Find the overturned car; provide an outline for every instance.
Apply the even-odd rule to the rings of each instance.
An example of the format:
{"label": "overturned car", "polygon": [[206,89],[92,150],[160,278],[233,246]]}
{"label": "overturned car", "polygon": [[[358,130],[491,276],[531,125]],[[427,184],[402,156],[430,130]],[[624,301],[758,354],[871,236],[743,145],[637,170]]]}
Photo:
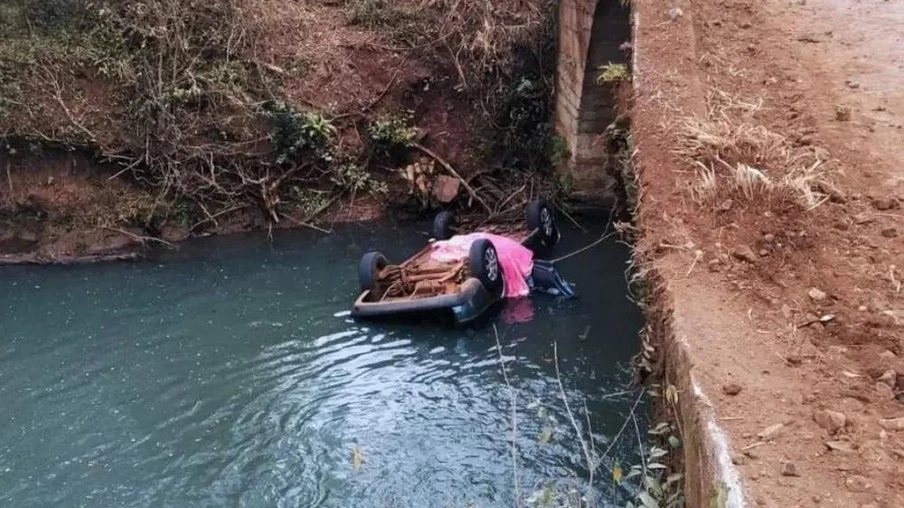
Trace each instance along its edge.
{"label": "overturned car", "polygon": [[352,317],[369,318],[414,313],[444,313],[450,315],[457,324],[463,324],[474,320],[505,297],[524,297],[534,288],[542,288],[552,293],[573,296],[572,288],[560,277],[552,263],[538,258],[549,254],[560,238],[553,209],[546,202],[534,201],[527,208],[527,229],[519,232],[503,235],[480,232],[456,235],[455,218],[450,212],[442,212],[435,217],[433,228],[434,241],[400,264],[391,264],[381,252],[368,252],[361,259],[358,271],[361,293],[353,305]]}

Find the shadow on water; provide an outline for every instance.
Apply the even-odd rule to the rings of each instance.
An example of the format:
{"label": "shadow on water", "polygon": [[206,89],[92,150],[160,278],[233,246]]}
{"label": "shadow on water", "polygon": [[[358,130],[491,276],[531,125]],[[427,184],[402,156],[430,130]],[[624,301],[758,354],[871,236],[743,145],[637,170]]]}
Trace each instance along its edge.
{"label": "shadow on water", "polygon": [[[457,329],[420,322],[355,322],[346,315],[357,290],[355,277],[358,258],[367,249],[378,248],[391,259],[402,259],[424,244],[428,225],[380,223],[344,225],[329,236],[305,231],[281,232],[271,245],[261,235],[203,239],[146,262],[74,267],[0,267],[0,467],[0,506],[320,506],[331,507],[514,506],[516,471],[521,497],[549,483],[585,490],[589,471],[563,404],[556,377],[553,344],[557,344],[561,379],[582,433],[591,428],[600,453],[620,431],[637,394],[624,392],[631,377],[629,361],[637,349],[642,314],[625,296],[628,248],[611,242],[562,263],[561,271],[578,286],[579,298],[565,301],[546,296],[506,302],[480,326]],[[592,487],[597,506],[625,505],[606,468],[615,460],[626,466],[637,461],[636,435],[627,430],[612,448]],[[503,377],[493,324],[497,328],[510,383],[516,392],[517,468],[513,468],[511,454],[512,414],[510,392]],[[599,237],[601,225],[586,233],[566,229],[561,253],[586,244]]]}

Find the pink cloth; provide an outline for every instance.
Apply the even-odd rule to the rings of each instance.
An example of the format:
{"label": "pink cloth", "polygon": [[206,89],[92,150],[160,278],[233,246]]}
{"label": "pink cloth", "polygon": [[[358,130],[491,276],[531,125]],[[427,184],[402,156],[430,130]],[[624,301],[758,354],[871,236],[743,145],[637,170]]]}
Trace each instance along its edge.
{"label": "pink cloth", "polygon": [[497,252],[502,270],[506,297],[511,298],[527,296],[530,290],[526,280],[531,274],[533,267],[533,252],[519,243],[507,237],[485,233],[472,233],[467,235],[457,235],[447,240],[432,243],[431,259],[440,262],[455,262],[467,258],[472,243],[479,239],[487,239],[491,241]]}

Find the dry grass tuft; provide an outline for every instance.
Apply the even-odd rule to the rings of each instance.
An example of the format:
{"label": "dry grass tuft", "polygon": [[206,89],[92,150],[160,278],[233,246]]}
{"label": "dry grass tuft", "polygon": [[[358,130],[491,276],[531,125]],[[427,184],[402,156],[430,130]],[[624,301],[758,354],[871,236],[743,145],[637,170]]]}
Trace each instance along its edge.
{"label": "dry grass tuft", "polygon": [[794,146],[787,138],[763,126],[733,119],[722,110],[715,113],[716,119],[687,118],[679,126],[677,153],[693,165],[697,177],[690,187],[691,194],[699,202],[725,191],[751,201],[760,198],[772,198],[791,197],[807,210],[812,210],[827,200],[828,196],[820,191],[827,175],[825,164],[812,149]]}

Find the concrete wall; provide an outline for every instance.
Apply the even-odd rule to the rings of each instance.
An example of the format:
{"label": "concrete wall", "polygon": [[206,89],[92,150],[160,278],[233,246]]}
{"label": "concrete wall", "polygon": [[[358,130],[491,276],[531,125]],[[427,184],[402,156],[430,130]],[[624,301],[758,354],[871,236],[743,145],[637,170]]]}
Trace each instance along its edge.
{"label": "concrete wall", "polygon": [[597,84],[598,68],[608,63],[629,63],[629,53],[623,49],[623,44],[631,40],[630,9],[622,5],[621,0],[561,0],[559,7],[559,48],[556,90],[555,124],[557,132],[566,142],[572,156],[562,170],[572,173],[577,191],[605,193],[610,186],[610,179],[606,174],[606,162],[605,143],[602,136],[606,128],[615,118],[615,90],[612,84]]}

